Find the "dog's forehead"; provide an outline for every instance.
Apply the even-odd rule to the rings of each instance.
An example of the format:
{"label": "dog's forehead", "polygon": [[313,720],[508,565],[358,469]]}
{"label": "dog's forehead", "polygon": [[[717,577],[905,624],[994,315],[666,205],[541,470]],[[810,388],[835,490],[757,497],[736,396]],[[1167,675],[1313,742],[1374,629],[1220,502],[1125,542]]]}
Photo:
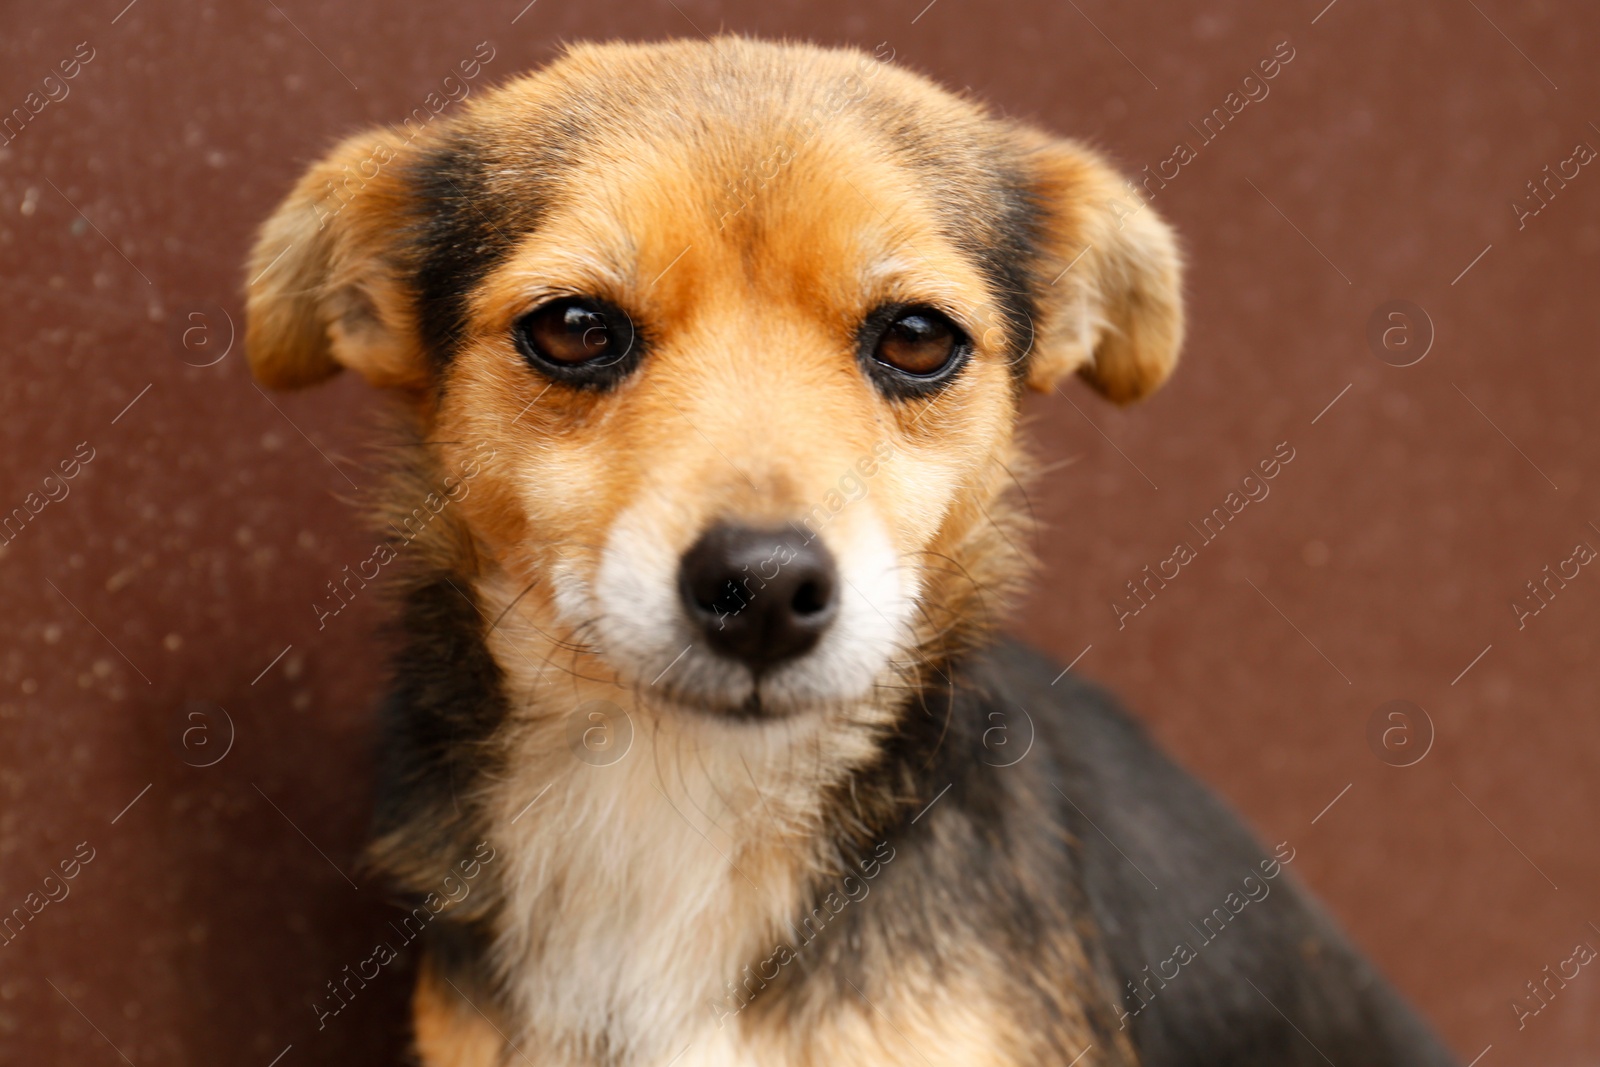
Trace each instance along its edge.
{"label": "dog's forehead", "polygon": [[435,343],[449,349],[466,325],[469,294],[532,242],[548,255],[557,234],[562,252],[596,272],[607,269],[645,284],[684,255],[687,269],[718,254],[803,285],[899,271],[971,297],[978,286],[996,295],[1021,290],[1033,218],[1006,129],[973,105],[870,54],[722,38],[713,43],[581,47],[536,75],[513,82],[479,99],[415,171],[420,198],[417,286]]}
{"label": "dog's forehead", "polygon": [[709,289],[744,292],[775,307],[794,296],[819,308],[838,307],[895,290],[922,300],[973,301],[987,286],[973,258],[960,250],[945,224],[944,214],[925,188],[867,142],[824,129],[802,141],[744,130],[733,136],[695,139],[648,138],[608,145],[606,151],[572,164],[558,192],[545,205],[540,223],[520,237],[497,270],[536,288],[540,282],[659,303]]}
{"label": "dog's forehead", "polygon": [[865,52],[723,38],[716,42],[677,41],[658,45],[587,45],[571,48],[560,60],[474,100],[469,113],[488,135],[513,141],[528,133],[558,141],[560,150],[576,155],[635,137],[708,143],[738,132],[803,138],[844,120],[865,139],[889,130],[903,143],[953,148],[981,136],[990,119],[979,106],[953,95],[928,80]]}

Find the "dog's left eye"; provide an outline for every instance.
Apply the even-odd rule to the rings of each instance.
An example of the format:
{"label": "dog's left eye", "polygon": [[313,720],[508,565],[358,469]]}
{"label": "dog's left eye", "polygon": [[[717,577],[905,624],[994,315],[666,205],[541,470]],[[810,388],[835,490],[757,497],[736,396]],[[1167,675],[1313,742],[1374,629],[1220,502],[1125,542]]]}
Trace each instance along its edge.
{"label": "dog's left eye", "polygon": [[961,366],[970,348],[966,334],[944,313],[927,306],[882,307],[869,318],[863,329],[863,353],[869,356],[866,367],[882,388],[895,395],[916,395],[924,393],[948,381]]}
{"label": "dog's left eye", "polygon": [[606,384],[624,375],[634,362],[635,334],[631,320],[619,309],[597,298],[561,298],[532,311],[517,321],[513,329],[514,337],[520,351],[536,368],[547,375],[574,385],[592,387]]}

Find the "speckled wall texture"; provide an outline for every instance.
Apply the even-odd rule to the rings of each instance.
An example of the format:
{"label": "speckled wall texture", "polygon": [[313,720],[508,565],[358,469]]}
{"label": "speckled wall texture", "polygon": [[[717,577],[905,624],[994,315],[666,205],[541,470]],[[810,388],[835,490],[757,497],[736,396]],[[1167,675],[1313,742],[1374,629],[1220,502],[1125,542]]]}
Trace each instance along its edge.
{"label": "speckled wall texture", "polygon": [[[1093,141],[1151,184],[1187,248],[1191,337],[1180,372],[1150,403],[1116,411],[1077,385],[1028,407],[1047,471],[1034,492],[1044,570],[1014,629],[1122,693],[1165,745],[1239,807],[1267,839],[1295,842],[1297,871],[1469,1062],[1579,1067],[1600,1062],[1600,970],[1588,967],[1541,1002],[1525,986],[1600,937],[1599,570],[1577,560],[1600,541],[1599,359],[1600,173],[1586,162],[1600,144],[1600,10],[1578,2],[1307,0],[1154,5],[1084,1],[720,4],[706,0],[174,3],[11,5],[0,34],[0,273],[0,510],[12,516],[0,554],[0,912],[40,904],[0,945],[0,1062],[20,1064],[383,1064],[397,1060],[409,975],[387,972],[322,1031],[310,1006],[345,964],[364,959],[391,912],[352,867],[366,825],[382,602],[363,595],[319,631],[313,607],[328,580],[372,545],[351,502],[370,485],[374,392],[350,376],[305,394],[268,395],[253,387],[227,323],[240,324],[243,258],[253,229],[309,161],[344,132],[404,116],[483,40],[494,43],[485,83],[548,60],[564,38],[671,36],[726,29],[893,48],[900,59],[1016,114]],[[1294,455],[1253,499],[1228,494],[1280,447]],[[1172,576],[1144,600],[1128,594],[1147,566]],[[1241,81],[1280,48],[1291,54],[1269,82]],[[1230,518],[1209,542],[1195,529],[1219,505]]]}

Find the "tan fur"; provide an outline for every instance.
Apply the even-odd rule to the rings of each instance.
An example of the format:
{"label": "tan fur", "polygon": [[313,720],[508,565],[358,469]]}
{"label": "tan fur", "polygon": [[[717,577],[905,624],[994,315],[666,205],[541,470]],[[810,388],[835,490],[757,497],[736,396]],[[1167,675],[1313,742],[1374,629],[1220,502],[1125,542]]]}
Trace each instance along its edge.
{"label": "tan fur", "polygon": [[[439,123],[409,146],[382,132],[349,139],[304,178],[264,229],[251,262],[248,343],[252,369],[266,385],[307,385],[346,367],[406,393],[429,477],[479,463],[470,488],[416,549],[472,585],[513,711],[493,742],[500,764],[466,801],[489,814],[504,860],[491,977],[514,1013],[506,1034],[539,1063],[595,1063],[597,1040],[617,1062],[700,1064],[1029,1063],[1028,1021],[986,997],[984,975],[1006,965],[977,951],[953,977],[899,969],[892,946],[878,946],[879,980],[854,1009],[804,1018],[754,1011],[721,1029],[704,1005],[774,940],[809,879],[838,862],[822,835],[822,797],[870,759],[907,689],[992,628],[1027,562],[1014,488],[1024,464],[1014,433],[1020,395],[1007,353],[1032,328],[1026,384],[1046,390],[1073,371],[1118,402],[1149,393],[1171,372],[1183,329],[1172,235],[1149,209],[1128,214],[1116,175],[1086,149],[1008,124],[908,73],[853,53],[721,38],[713,45],[587,46],[474,102],[452,123],[495,161],[489,187],[513,196],[530,123],[583,98],[582,122],[598,124],[537,225],[475,285],[455,356],[435,381],[406,281],[407,167],[446,133]],[[831,515],[820,535],[838,558],[858,561],[858,646],[889,650],[873,675],[855,678],[849,648],[838,649],[826,680],[851,688],[847,698],[817,698],[806,675],[774,689],[777,705],[808,709],[758,732],[720,717],[711,666],[677,663],[678,638],[634,638],[657,624],[646,603],[633,619],[616,582],[649,588],[711,522],[793,523],[827,502],[852,471],[867,491]],[[998,144],[1024,162],[1046,207],[1047,276],[1036,324],[1007,321],[1001,294],[960,245],[925,180],[882,137],[841,119],[823,91],[854,76],[878,102],[971,147],[974,167]],[[599,296],[629,310],[650,338],[647,360],[624,387],[603,394],[552,386],[531,370],[510,341],[513,322],[548,299],[570,293]],[[934,400],[891,403],[867,384],[855,360],[855,328],[877,305],[936,302],[975,340],[971,365]],[[416,993],[417,1049],[428,1067],[505,1063],[502,1039],[429,972]],[[614,702],[632,721],[635,750],[625,766],[595,767],[572,759],[566,734],[572,709],[594,699]],[[327,188],[385,147],[395,154],[332,214]],[[622,118],[642,98],[673,97],[680,128]],[[1058,1027],[1070,1043],[1089,1032],[1069,989],[1060,990]],[[744,187],[778,144],[790,157],[756,188]],[[1080,946],[1063,939],[1061,973],[1087,976]],[[749,76],[778,70],[790,91],[751,93]],[[378,864],[401,876],[396,844],[376,842]],[[399,514],[411,510],[416,481],[394,492]]]}
{"label": "tan fur", "polygon": [[1175,366],[1183,336],[1183,314],[1180,293],[1180,257],[1171,231],[1119,175],[1090,153],[1073,143],[1042,139],[1037,151],[1047,199],[1059,207],[1053,215],[1055,242],[1063,271],[1050,286],[1057,294],[1037,359],[1030,369],[1029,386],[1048,392],[1065,373],[1075,370],[1111,400],[1124,403],[1142,398],[1164,382]]}
{"label": "tan fur", "polygon": [[252,280],[247,290],[247,354],[256,379],[274,388],[294,388],[317,383],[348,365],[378,386],[418,385],[423,379],[421,355],[406,294],[397,283],[389,229],[399,212],[401,192],[393,163],[380,165],[378,160],[397,158],[404,149],[402,140],[383,130],[346,138],[326,159],[311,168],[263,228],[248,264]]}
{"label": "tan fur", "polygon": [[455,990],[446,985],[426,963],[413,994],[412,1011],[415,1050],[421,1062],[429,1067],[496,1067],[505,1062],[502,1055],[507,1048],[506,1040],[492,1022]]}

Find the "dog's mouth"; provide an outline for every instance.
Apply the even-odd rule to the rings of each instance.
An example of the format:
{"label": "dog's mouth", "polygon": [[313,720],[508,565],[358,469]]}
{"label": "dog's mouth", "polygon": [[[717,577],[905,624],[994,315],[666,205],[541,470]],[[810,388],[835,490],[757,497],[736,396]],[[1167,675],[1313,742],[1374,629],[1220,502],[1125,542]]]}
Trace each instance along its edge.
{"label": "dog's mouth", "polygon": [[[858,686],[839,687],[826,662],[826,650],[761,666],[753,666],[692,642],[665,668],[637,688],[646,701],[732,721],[760,722],[788,718],[845,703],[864,695]],[[648,672],[654,664],[640,663]]]}
{"label": "dog's mouth", "polygon": [[758,683],[750,688],[750,694],[737,704],[709,705],[704,702],[690,705],[690,710],[710,713],[726,720],[757,723],[791,717],[813,709],[814,705],[800,707],[762,700],[762,686]]}

